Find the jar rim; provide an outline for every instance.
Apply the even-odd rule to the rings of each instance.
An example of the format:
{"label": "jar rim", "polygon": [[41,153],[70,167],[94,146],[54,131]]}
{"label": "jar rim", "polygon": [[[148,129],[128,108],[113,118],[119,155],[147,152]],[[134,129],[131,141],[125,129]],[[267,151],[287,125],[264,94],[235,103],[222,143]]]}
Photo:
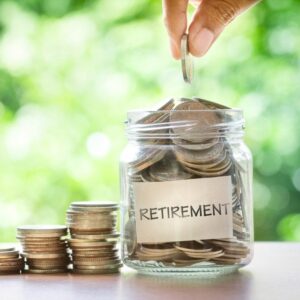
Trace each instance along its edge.
{"label": "jar rim", "polygon": [[126,129],[129,140],[154,139],[175,139],[177,138],[184,139],[189,136],[197,137],[234,137],[239,138],[243,137],[244,123],[243,109],[209,109],[205,110],[132,110],[127,113]]}
{"label": "jar rim", "polygon": [[227,108],[225,109],[216,109],[190,110],[154,110],[148,109],[150,110],[140,109],[134,109],[127,111],[127,117],[129,114],[142,113],[160,113],[165,112],[163,113],[174,112],[212,112],[216,113],[221,112],[234,112],[243,114],[243,109],[237,108]]}

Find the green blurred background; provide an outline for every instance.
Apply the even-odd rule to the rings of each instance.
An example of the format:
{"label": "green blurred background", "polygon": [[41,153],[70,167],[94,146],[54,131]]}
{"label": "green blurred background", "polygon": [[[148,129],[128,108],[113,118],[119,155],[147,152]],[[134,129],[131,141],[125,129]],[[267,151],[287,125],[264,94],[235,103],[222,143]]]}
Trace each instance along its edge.
{"label": "green blurred background", "polygon": [[219,39],[206,57],[196,61],[195,83],[191,86],[185,85],[181,77],[179,62],[173,60],[170,55],[166,35],[161,18],[161,3],[157,0],[114,1],[108,0],[17,0],[0,2],[0,241],[14,241],[16,225],[27,223],[63,223],[66,209],[71,201],[82,199],[105,199],[119,201],[118,157],[126,142],[123,123],[128,109],[148,107],[169,96],[198,96],[244,109],[246,120],[246,140],[254,155],[255,240],[300,240],[300,118],[300,0],[266,0],[234,22]]}

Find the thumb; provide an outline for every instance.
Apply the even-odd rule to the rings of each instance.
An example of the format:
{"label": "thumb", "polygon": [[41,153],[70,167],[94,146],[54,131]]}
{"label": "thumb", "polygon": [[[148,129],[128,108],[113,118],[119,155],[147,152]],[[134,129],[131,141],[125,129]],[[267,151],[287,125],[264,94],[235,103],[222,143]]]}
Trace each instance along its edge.
{"label": "thumb", "polygon": [[192,55],[197,56],[203,56],[208,50],[216,39],[228,24],[237,16],[243,11],[250,6],[256,2],[256,0],[203,0],[197,9],[195,13],[192,21],[189,27],[189,50]]}

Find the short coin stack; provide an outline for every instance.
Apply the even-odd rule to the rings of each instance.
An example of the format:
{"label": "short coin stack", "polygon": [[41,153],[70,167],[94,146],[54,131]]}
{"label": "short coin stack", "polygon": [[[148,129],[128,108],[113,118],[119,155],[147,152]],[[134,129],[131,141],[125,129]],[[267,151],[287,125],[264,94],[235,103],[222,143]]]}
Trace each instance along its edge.
{"label": "short coin stack", "polygon": [[20,274],[21,270],[22,272],[24,268],[24,261],[22,257],[20,257],[19,252],[13,247],[0,247],[0,275],[11,274]]}
{"label": "short coin stack", "polygon": [[42,274],[63,273],[68,271],[68,267],[70,263],[70,259],[67,250],[68,245],[65,238],[67,234],[67,227],[63,225],[27,225],[18,227],[17,232],[17,239],[20,240],[22,247],[22,256],[25,258],[27,267],[26,272],[33,273]]}
{"label": "short coin stack", "polygon": [[118,253],[117,244],[119,235],[116,231],[117,213],[119,207],[116,203],[100,202],[91,202],[73,202],[67,212],[67,224],[69,228],[71,237],[69,241],[72,255],[73,271],[75,273],[86,274],[95,274],[114,273],[118,272],[121,265],[120,259]]}

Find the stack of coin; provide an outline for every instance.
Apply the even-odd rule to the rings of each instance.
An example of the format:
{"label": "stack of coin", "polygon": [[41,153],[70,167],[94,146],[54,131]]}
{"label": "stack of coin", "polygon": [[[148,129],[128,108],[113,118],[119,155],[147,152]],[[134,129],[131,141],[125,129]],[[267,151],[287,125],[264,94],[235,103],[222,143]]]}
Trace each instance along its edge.
{"label": "stack of coin", "polygon": [[22,257],[20,257],[19,252],[14,247],[10,247],[0,246],[0,275],[11,274],[20,274],[24,269],[24,261]]}
{"label": "stack of coin", "polygon": [[63,225],[25,225],[17,228],[17,239],[20,240],[22,247],[22,255],[25,259],[27,267],[26,272],[33,273],[42,274],[63,273],[68,271],[68,267],[70,263],[70,259],[67,251],[68,245],[66,239],[67,231],[67,227]]}
{"label": "stack of coin", "polygon": [[107,202],[73,202],[67,212],[67,225],[68,225],[71,237],[69,241],[71,252],[73,268],[73,273],[88,274],[95,274],[114,273],[118,272],[121,265],[117,246],[119,234],[116,230],[117,216],[117,212],[119,208],[118,204]]}
{"label": "stack of coin", "polygon": [[[197,98],[189,99],[182,98],[169,100],[157,110],[151,111],[137,120],[129,120],[132,125],[128,127],[128,135],[134,137],[137,130],[147,142],[143,147],[128,148],[131,153],[124,153],[129,157],[128,166],[128,217],[124,229],[124,239],[126,255],[133,259],[145,261],[158,261],[168,265],[183,266],[196,264],[200,262],[207,262],[217,264],[230,264],[241,263],[250,255],[249,226],[247,218],[245,200],[247,196],[245,184],[243,180],[247,173],[233,155],[232,146],[227,139],[225,123],[232,120],[231,110],[227,107],[220,104]],[[212,177],[230,176],[232,183],[232,205],[233,227],[233,238],[226,240],[216,240],[186,241],[170,243],[150,244],[139,244],[136,239],[134,184],[138,182],[160,182]],[[242,126],[242,123],[235,126]]]}

